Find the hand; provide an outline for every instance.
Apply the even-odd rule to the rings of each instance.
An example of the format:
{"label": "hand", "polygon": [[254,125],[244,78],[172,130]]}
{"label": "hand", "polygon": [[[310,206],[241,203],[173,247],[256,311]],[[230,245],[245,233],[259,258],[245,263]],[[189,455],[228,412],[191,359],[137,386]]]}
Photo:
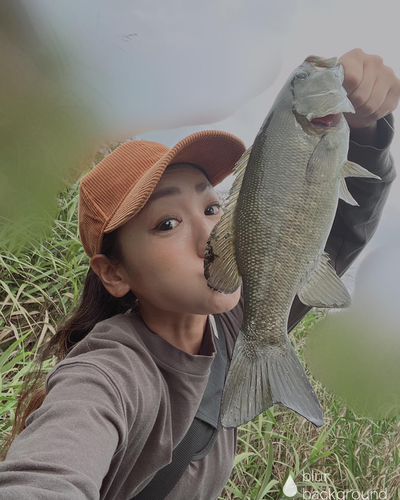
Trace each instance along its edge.
{"label": "hand", "polygon": [[400,98],[400,81],[396,76],[393,70],[384,64],[381,57],[364,53],[361,49],[353,49],[345,54],[339,59],[339,63],[343,65],[344,71],[344,80],[343,85],[356,111],[356,114],[346,113],[344,114],[349,126],[355,129],[369,129],[364,132],[373,133],[376,129],[376,122],[380,119],[396,109]]}

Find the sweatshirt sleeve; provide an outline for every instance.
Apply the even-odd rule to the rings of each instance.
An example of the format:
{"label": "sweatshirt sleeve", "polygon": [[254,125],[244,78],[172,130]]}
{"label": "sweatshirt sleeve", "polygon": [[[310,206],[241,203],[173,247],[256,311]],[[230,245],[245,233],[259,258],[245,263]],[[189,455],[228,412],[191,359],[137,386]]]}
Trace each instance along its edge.
{"label": "sweatshirt sleeve", "polygon": [[108,375],[96,366],[83,361],[57,365],[49,374],[46,383],[48,392],[42,405],[28,417],[25,429],[16,437],[9,450],[5,461],[0,463],[0,497],[9,500],[92,500],[99,499],[102,481],[108,470],[113,456],[126,438],[126,424],[123,406],[119,392]]}
{"label": "sweatshirt sleeve", "polygon": [[[339,199],[336,215],[325,248],[330,257],[330,263],[335,269],[338,275],[342,276],[349,268],[373,236],[376,230],[389,194],[391,185],[396,177],[394,161],[389,149],[394,135],[393,125],[394,121],[392,113],[377,122],[379,148],[367,145],[361,145],[352,140],[351,132],[348,159],[359,164],[371,172],[381,177],[381,180],[369,178],[353,177],[346,178],[347,187],[360,206],[353,206]],[[290,313],[288,323],[288,331],[292,330],[306,314],[310,311],[311,307],[303,304],[296,295]]]}

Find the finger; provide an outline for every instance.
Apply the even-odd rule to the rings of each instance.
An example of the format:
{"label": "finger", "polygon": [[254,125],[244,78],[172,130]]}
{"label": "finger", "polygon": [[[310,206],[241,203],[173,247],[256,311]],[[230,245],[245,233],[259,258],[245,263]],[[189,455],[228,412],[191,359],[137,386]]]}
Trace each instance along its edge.
{"label": "finger", "polygon": [[364,71],[363,60],[361,55],[362,51],[356,50],[351,51],[351,56],[349,52],[343,56],[339,59],[339,63],[343,64],[344,72],[344,80],[342,84],[346,91],[348,95],[350,94],[358,87],[362,80]]}
{"label": "finger", "polygon": [[364,67],[363,75],[362,79],[359,84],[348,96],[354,107],[357,111],[368,102],[372,95],[375,86],[377,81],[378,75],[377,69],[373,66],[366,64]]}
{"label": "finger", "polygon": [[[371,91],[369,88],[370,83],[364,87],[360,87],[353,92],[351,100],[356,110],[356,113],[359,118],[371,117],[384,103],[390,90],[386,84],[384,75],[379,77],[374,82]],[[370,91],[370,95],[366,98],[365,97]]]}
{"label": "finger", "polygon": [[384,102],[375,112],[372,116],[375,120],[377,120],[389,114],[395,110],[398,106],[399,100],[399,95],[397,89],[391,88],[387,95],[387,96]]}

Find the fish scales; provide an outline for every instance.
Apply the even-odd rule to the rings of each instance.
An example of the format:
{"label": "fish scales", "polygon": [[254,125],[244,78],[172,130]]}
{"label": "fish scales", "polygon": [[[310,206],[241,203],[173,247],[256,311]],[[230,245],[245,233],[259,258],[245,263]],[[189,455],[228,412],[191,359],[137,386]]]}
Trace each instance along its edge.
{"label": "fish scales", "polygon": [[[292,301],[300,285],[301,270],[309,268],[317,246],[319,249],[328,236],[337,203],[337,194],[333,193],[332,183],[325,182],[318,191],[304,179],[308,160],[321,137],[311,137],[309,143],[303,143],[300,148],[296,147],[298,142],[288,136],[288,147],[282,150],[282,137],[287,120],[295,121],[294,116],[287,113],[283,117],[275,115],[272,119],[268,130],[258,136],[254,144],[253,148],[243,181],[242,188],[246,193],[246,197],[239,197],[236,212],[235,236],[237,240],[236,256],[240,273],[245,281],[244,299],[248,306],[244,311],[252,320],[254,331],[272,335],[262,328],[266,323],[276,322],[281,318],[282,332],[277,332],[282,343],[286,342],[285,336],[286,322]],[[276,343],[277,339],[266,337],[266,344]],[[255,248],[255,257],[246,250],[250,247]],[[260,232],[268,236],[260,242]],[[315,231],[316,227],[322,227],[326,231]],[[262,164],[267,164],[269,169],[262,168]],[[268,309],[262,306],[268,302]],[[263,147],[268,141],[268,148]],[[251,271],[258,269],[257,274]],[[304,238],[304,232],[309,236]]]}
{"label": "fish scales", "polygon": [[334,219],[339,197],[353,205],[357,203],[347,189],[344,178],[351,176],[381,178],[347,160],[349,130],[343,112],[355,112],[342,86],[344,70],[336,58],[326,59],[311,55],[291,74],[276,99],[252,145],[234,167],[235,180],[230,191],[225,213],[212,231],[205,250],[204,271],[208,286],[223,293],[233,293],[243,282],[244,304],[243,322],[237,338],[223,394],[220,419],[224,427],[234,427],[245,423],[276,403],[295,411],[317,426],[323,425],[322,408],[287,335],[287,320],[296,293],[306,305],[321,307],[347,307],[350,303],[350,296],[332,267],[328,264],[329,258],[324,249]]}

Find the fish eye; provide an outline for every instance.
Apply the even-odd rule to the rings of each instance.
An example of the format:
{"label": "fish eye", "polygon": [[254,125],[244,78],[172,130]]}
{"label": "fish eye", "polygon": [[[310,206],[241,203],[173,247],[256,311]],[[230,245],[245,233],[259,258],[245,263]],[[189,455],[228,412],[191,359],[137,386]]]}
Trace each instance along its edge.
{"label": "fish eye", "polygon": [[295,74],[296,78],[301,79],[299,80],[304,80],[309,76],[307,72],[305,71],[299,71],[296,75]]}

